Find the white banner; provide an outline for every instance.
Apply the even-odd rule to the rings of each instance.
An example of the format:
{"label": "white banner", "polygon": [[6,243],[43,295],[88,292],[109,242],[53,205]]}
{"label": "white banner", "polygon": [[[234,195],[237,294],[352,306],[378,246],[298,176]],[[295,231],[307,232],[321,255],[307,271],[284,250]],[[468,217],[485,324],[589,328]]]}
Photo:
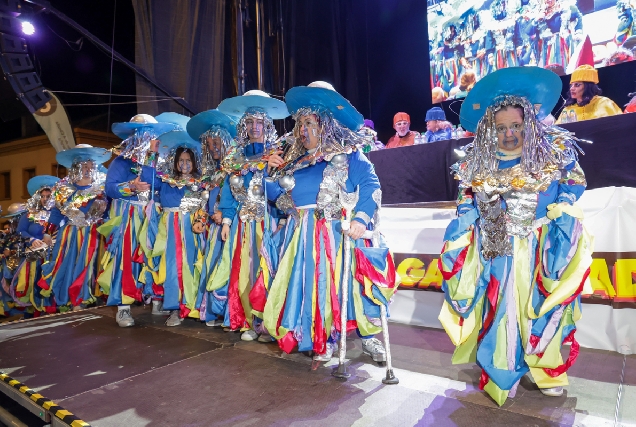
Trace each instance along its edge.
{"label": "white banner", "polygon": [[[585,192],[578,203],[585,213],[584,225],[595,237],[595,253],[590,278],[595,294],[584,298],[583,302],[600,302],[600,304],[585,304],[583,319],[576,324],[579,329],[577,337],[583,346],[622,352],[631,351],[636,354],[636,309],[632,308],[636,300],[636,206],[636,188],[618,187],[606,187]],[[400,283],[400,287],[390,308],[392,321],[430,327],[441,327],[437,318],[444,296],[439,292],[422,292],[421,289],[439,290],[441,283],[441,275],[436,265],[443,243],[443,238],[447,225],[455,216],[455,209],[382,208],[381,229],[395,257]]]}
{"label": "white banner", "polygon": [[62,104],[56,96],[52,92],[48,92],[52,97],[51,101],[46,104],[34,113],[34,117],[45,132],[54,148],[58,152],[66,150],[75,147],[75,142],[73,132],[66,112]]}

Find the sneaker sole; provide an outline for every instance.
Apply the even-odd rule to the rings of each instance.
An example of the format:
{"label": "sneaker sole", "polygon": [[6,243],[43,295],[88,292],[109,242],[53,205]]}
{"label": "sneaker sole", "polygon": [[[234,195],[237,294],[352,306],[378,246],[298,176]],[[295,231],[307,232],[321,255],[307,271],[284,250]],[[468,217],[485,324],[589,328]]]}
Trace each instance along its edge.
{"label": "sneaker sole", "polygon": [[374,362],[386,362],[386,354],[382,355],[375,355],[370,352],[363,350],[363,353],[369,356],[373,359]]}
{"label": "sneaker sole", "polygon": [[563,394],[563,392],[559,393],[545,392],[542,391],[542,393],[544,396],[553,397],[561,397]]}
{"label": "sneaker sole", "polygon": [[118,323],[118,326],[123,328],[130,327],[134,326],[136,324],[133,322],[129,324],[124,324]]}
{"label": "sneaker sole", "polygon": [[171,327],[173,327],[180,326],[182,322],[178,322],[180,323],[169,323],[171,324],[166,323],[166,326]]}

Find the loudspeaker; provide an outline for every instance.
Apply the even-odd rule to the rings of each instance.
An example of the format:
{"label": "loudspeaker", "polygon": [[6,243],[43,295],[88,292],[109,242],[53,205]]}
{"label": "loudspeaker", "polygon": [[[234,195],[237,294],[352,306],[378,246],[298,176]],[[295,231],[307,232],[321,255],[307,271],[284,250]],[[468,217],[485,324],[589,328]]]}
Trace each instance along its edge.
{"label": "loudspeaker", "polygon": [[28,109],[32,114],[41,108],[48,102],[53,98],[51,96],[41,85],[37,88],[24,93],[24,98],[21,99]]}
{"label": "loudspeaker", "polygon": [[25,104],[21,100],[16,92],[8,81],[5,75],[0,78],[0,118],[4,122],[18,119],[22,116],[30,113]]}
{"label": "loudspeaker", "polygon": [[28,54],[8,53],[2,53],[0,56],[0,66],[5,74],[19,73],[33,69],[33,65],[31,60]]}
{"label": "loudspeaker", "polygon": [[16,18],[5,14],[0,12],[0,32],[4,33],[21,34],[22,30],[22,22]]}
{"label": "loudspeaker", "polygon": [[7,75],[5,76],[7,80],[15,91],[17,93],[24,93],[33,90],[42,85],[41,81],[37,73],[33,72],[27,72],[25,73],[19,73]]}
{"label": "loudspeaker", "polygon": [[36,73],[31,59],[28,54],[27,41],[17,35],[22,35],[22,22],[15,17],[21,13],[21,0],[0,0],[0,66],[4,75],[0,84],[0,118],[5,121],[16,119],[28,113],[34,113],[52,99],[51,95],[45,90],[39,77]]}
{"label": "loudspeaker", "polygon": [[2,12],[11,15],[16,16],[20,15],[21,11],[21,0],[0,0],[0,12]]}
{"label": "loudspeaker", "polygon": [[0,52],[7,53],[19,53],[26,54],[28,53],[26,40],[20,37],[15,36],[7,34],[0,33]]}

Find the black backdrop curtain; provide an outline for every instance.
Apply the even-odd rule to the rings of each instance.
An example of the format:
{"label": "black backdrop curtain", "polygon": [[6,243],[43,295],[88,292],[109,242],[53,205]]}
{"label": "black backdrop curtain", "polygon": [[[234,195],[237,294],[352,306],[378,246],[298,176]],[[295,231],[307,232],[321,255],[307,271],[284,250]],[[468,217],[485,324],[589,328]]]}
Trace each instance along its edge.
{"label": "black backdrop curtain", "polygon": [[426,2],[421,0],[388,1],[384,0],[319,0],[301,1],[287,0],[282,2],[286,73],[284,88],[307,84],[316,80],[327,80],[366,117],[373,120],[381,140],[386,141],[393,134],[392,119],[396,111],[407,111],[411,116],[413,129],[425,129],[424,115],[431,98],[428,65],[428,44],[426,18]]}
{"label": "black backdrop curtain", "polygon": [[[422,0],[261,0],[261,22],[263,72],[262,89],[280,98],[291,87],[321,80],[329,82],[366,117],[374,120],[381,139],[386,141],[392,133],[392,117],[398,111],[407,111],[411,116],[414,130],[425,129],[424,114],[430,103],[430,89],[427,54],[426,2]],[[239,90],[236,29],[238,4],[242,5],[241,14],[244,36],[245,90],[258,88],[256,43],[257,27],[256,0],[132,0],[135,11],[136,29],[136,63],[177,95],[182,96],[198,111],[216,107],[223,98],[236,95]],[[154,114],[168,110],[184,112],[175,102],[163,102],[158,104],[140,104],[139,111]],[[137,95],[162,95],[144,81],[137,79]]]}
{"label": "black backdrop curtain", "polygon": [[[135,63],[142,68],[176,96],[183,97],[197,111],[203,111],[217,106],[223,98],[225,79],[231,76],[231,64],[228,60],[227,52],[229,39],[227,35],[227,0],[132,0],[135,13]],[[164,111],[174,111],[187,114],[179,105],[172,101],[140,103],[137,112],[155,115]],[[137,93],[140,101],[144,100],[143,96],[153,95],[165,96],[141,78],[137,78]]]}

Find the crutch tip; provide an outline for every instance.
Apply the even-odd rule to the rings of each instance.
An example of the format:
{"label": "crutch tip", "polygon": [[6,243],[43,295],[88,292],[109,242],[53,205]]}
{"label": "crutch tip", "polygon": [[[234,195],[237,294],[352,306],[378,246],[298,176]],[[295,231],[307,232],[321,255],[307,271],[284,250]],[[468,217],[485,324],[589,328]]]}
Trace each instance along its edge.
{"label": "crutch tip", "polygon": [[395,376],[392,371],[391,372],[387,372],[387,373],[386,377],[382,379],[382,383],[385,384],[390,385],[394,385],[399,383],[399,379],[396,377]]}
{"label": "crutch tip", "polygon": [[346,372],[346,367],[342,364],[332,371],[332,376],[339,379],[344,380],[348,379],[348,378],[352,375]]}

